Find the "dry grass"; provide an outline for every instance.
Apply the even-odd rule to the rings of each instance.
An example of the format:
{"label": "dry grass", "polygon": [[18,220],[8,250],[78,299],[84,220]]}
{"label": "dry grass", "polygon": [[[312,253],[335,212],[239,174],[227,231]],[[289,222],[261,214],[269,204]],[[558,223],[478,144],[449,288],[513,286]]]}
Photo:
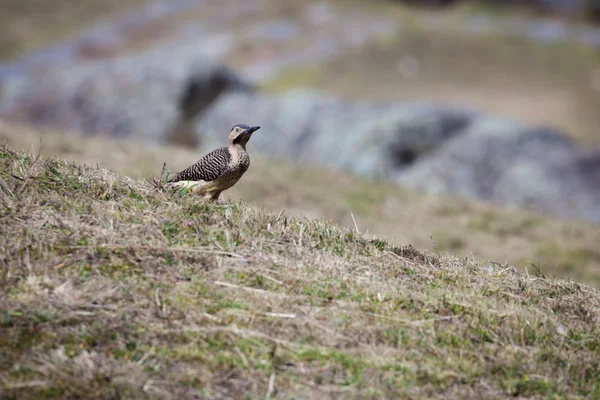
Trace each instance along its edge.
{"label": "dry grass", "polygon": [[[250,203],[277,212],[284,211],[291,216],[328,219],[341,226],[355,230],[352,213],[360,230],[373,233],[391,242],[407,244],[434,252],[443,251],[484,261],[489,260],[503,264],[507,262],[522,271],[533,270],[531,262],[548,275],[577,281],[600,287],[600,253],[597,246],[600,241],[600,226],[573,221],[562,221],[527,212],[499,208],[492,205],[466,201],[450,197],[425,195],[384,183],[378,183],[310,166],[295,166],[284,160],[267,160],[256,155],[257,150],[251,142],[248,147],[252,158],[251,168],[235,187],[224,193],[224,197],[233,201],[240,198]],[[173,171],[186,167],[197,160],[207,149],[191,151],[169,147],[144,146],[137,142],[122,141],[116,142],[102,137],[88,138],[46,130],[38,131],[25,127],[0,123],[0,144],[37,153],[41,147],[42,155],[56,155],[80,164],[98,165],[137,178],[158,177],[164,162]]]}
{"label": "dry grass", "polygon": [[5,146],[0,149],[0,366],[0,397],[10,399],[58,397],[67,398],[341,398],[464,398],[549,397],[590,398],[600,396],[600,292],[575,282],[515,272],[506,266],[476,263],[470,259],[423,252],[344,229],[320,219],[311,220],[265,211],[237,201],[226,205],[204,204],[186,195],[155,192],[148,183],[102,169],[17,151]]}

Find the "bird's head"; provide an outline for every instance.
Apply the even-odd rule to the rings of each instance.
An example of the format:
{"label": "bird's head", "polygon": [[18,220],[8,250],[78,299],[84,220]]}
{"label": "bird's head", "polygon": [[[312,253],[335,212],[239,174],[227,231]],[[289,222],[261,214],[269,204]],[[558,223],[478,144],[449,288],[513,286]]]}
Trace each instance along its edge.
{"label": "bird's head", "polygon": [[239,124],[234,126],[231,130],[229,134],[229,144],[239,144],[245,147],[246,143],[247,143],[251,136],[256,130],[260,129],[260,126],[251,127],[247,125],[243,124]]}

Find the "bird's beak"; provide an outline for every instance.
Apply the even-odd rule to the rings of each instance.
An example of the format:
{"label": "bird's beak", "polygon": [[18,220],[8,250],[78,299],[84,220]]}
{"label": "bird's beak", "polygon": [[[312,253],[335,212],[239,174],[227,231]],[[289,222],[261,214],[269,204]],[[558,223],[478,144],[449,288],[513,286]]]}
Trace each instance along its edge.
{"label": "bird's beak", "polygon": [[261,128],[259,127],[261,126],[255,126],[247,129],[243,132],[244,136],[248,135],[252,135],[251,134]]}
{"label": "bird's beak", "polygon": [[234,139],[233,143],[242,143],[240,142],[246,143],[250,138],[253,132],[254,132],[259,129],[260,129],[260,126],[255,126],[246,129],[238,134],[236,138]]}

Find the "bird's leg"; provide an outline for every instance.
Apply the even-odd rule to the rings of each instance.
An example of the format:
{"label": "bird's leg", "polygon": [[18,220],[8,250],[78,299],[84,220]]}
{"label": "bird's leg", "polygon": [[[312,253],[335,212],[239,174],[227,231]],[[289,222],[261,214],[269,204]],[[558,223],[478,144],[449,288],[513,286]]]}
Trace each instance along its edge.
{"label": "bird's leg", "polygon": [[218,204],[222,203],[221,202],[219,199],[221,192],[222,191],[217,191],[212,194],[211,199],[212,201]]}

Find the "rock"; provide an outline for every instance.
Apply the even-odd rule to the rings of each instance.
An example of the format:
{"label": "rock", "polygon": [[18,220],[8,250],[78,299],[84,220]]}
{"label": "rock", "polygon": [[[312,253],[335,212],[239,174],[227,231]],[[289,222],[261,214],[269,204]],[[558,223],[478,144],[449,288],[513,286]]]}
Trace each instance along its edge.
{"label": "rock", "polygon": [[64,128],[89,134],[107,134],[120,137],[133,135],[147,142],[161,142],[167,138],[172,142],[194,146],[198,136],[185,129],[192,124],[194,118],[208,107],[224,92],[231,90],[252,91],[252,86],[241,79],[228,67],[209,61],[210,49],[199,48],[192,43],[172,49],[165,47],[140,54],[120,57],[102,62],[84,62],[64,68],[57,68],[35,75],[12,76],[2,81],[2,102],[0,106],[0,116],[11,120]]}
{"label": "rock", "polygon": [[263,127],[259,134],[253,136],[252,145],[264,154],[277,157],[285,157],[301,163],[316,163],[353,172],[365,176],[377,178],[390,178],[398,170],[404,169],[421,156],[434,149],[461,130],[475,114],[464,110],[425,104],[385,104],[349,103],[306,91],[294,91],[282,95],[252,94],[228,94],[215,104],[198,123],[197,128],[208,147],[223,144],[223,137],[230,127],[238,123],[259,124]]}
{"label": "rock", "polygon": [[578,148],[562,133],[549,129],[531,129],[502,119],[483,117],[475,120],[464,133],[451,139],[442,147],[422,158],[409,170],[402,171],[394,178],[398,183],[432,193],[449,193],[466,197],[483,199],[506,205],[513,205],[565,217],[584,219],[600,223],[600,149],[591,151]]}
{"label": "rock", "polygon": [[252,87],[248,84],[240,79],[231,69],[223,65],[206,66],[206,65],[193,71],[185,84],[184,89],[181,93],[178,100],[177,105],[179,113],[179,118],[173,129],[167,132],[165,141],[172,144],[190,147],[196,147],[199,143],[199,138],[194,129],[194,125],[195,119],[215,101],[224,92],[231,90],[251,91]]}

